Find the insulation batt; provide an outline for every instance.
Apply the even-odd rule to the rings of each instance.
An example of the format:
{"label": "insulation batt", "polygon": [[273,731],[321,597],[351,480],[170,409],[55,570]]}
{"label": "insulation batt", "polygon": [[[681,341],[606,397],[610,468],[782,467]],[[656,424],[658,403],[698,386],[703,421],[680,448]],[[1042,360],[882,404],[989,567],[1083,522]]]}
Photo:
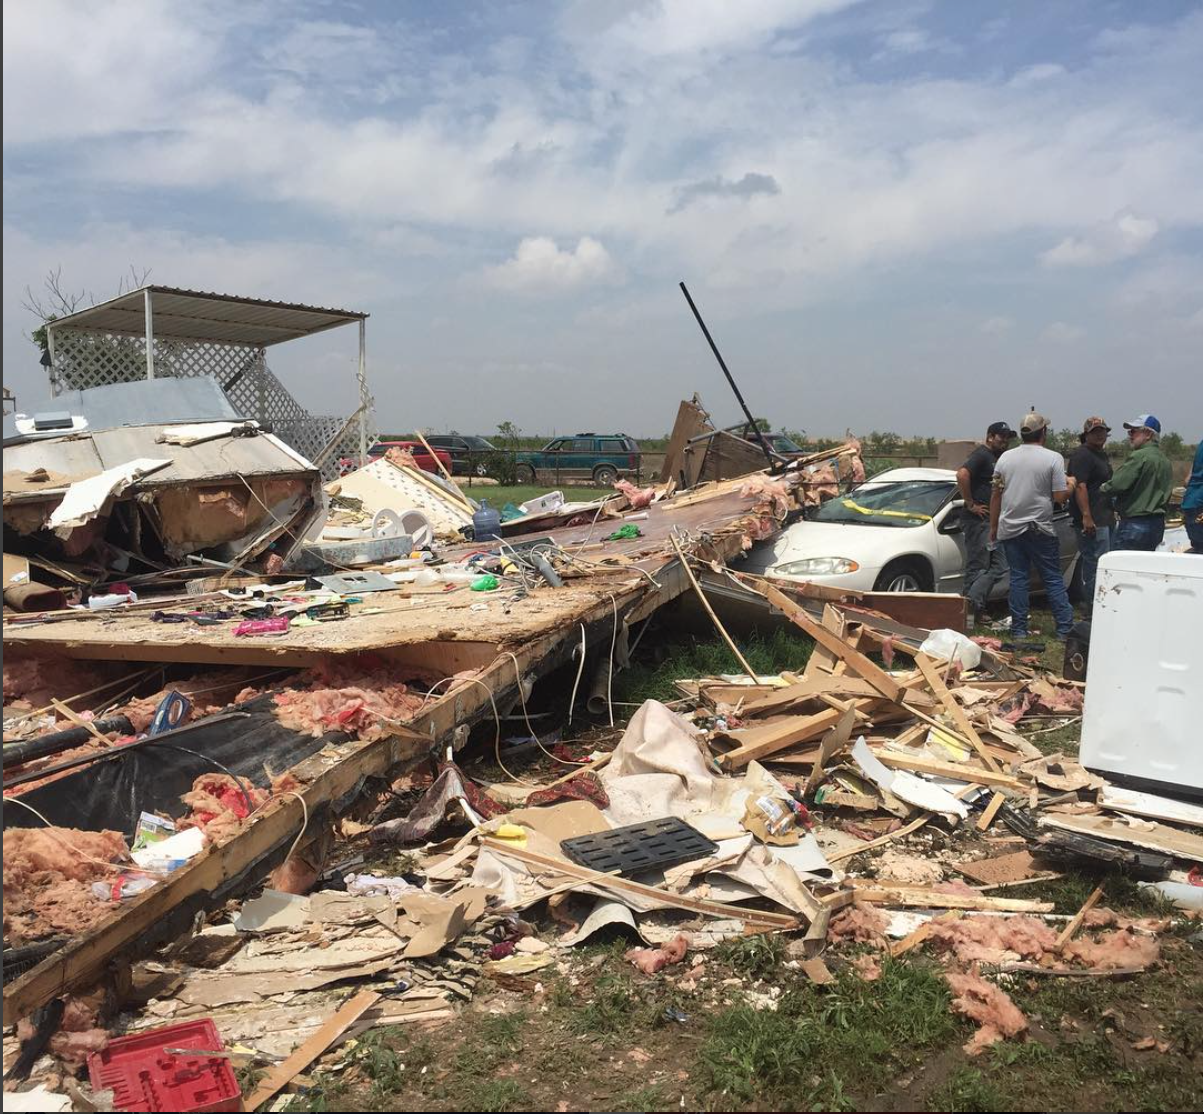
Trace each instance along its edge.
{"label": "insulation batt", "polygon": [[631,948],[625,954],[625,958],[646,975],[650,976],[658,972],[666,966],[680,963],[686,954],[689,946],[689,937],[679,934],[661,948]]}
{"label": "insulation batt", "polygon": [[976,971],[971,973],[946,972],[945,977],[954,994],[953,1009],[979,1023],[980,1028],[963,1047],[968,1055],[975,1056],[985,1048],[1005,1038],[1018,1035],[1027,1029],[1027,1020],[1008,995],[997,986],[985,980]]}
{"label": "insulation batt", "polygon": [[828,933],[829,939],[843,940],[884,945],[887,922],[886,916],[873,906],[865,904],[854,904],[842,910],[830,920]]}
{"label": "insulation batt", "polygon": [[6,705],[15,700],[26,700],[34,707],[43,707],[56,697],[60,699],[73,694],[85,692],[111,679],[111,671],[96,663],[84,663],[60,657],[49,658],[31,654],[19,654],[6,651],[3,669],[3,697]]}
{"label": "insulation batt", "polygon": [[864,954],[856,957],[852,962],[852,968],[859,978],[866,982],[878,981],[882,974],[882,969],[879,960],[873,954]]}
{"label": "insulation batt", "polygon": [[764,508],[778,518],[784,517],[791,508],[790,488],[785,480],[775,480],[766,475],[758,473],[750,477],[739,489],[740,496],[755,498],[754,509],[760,510]]}
{"label": "insulation batt", "polygon": [[[180,798],[189,809],[191,813],[176,823],[179,830],[195,827],[200,828],[211,843],[222,844],[235,833],[244,820],[274,796],[290,792],[298,788],[300,784],[290,772],[272,780],[271,789],[266,791],[255,786],[244,778],[237,781],[227,774],[213,773],[202,774],[194,781],[193,789]],[[249,796],[251,808],[246,807]]]}
{"label": "insulation batt", "polygon": [[626,480],[619,480],[612,486],[626,497],[632,510],[638,510],[648,507],[652,502],[655,495],[655,487],[651,486],[642,489]]}
{"label": "insulation batt", "polygon": [[1101,934],[1096,940],[1081,938],[1071,940],[1062,951],[1064,955],[1078,960],[1088,966],[1101,969],[1144,968],[1155,962],[1160,955],[1160,946],[1157,938],[1137,934],[1124,929]]}
{"label": "insulation batt", "polygon": [[383,738],[391,730],[388,720],[408,721],[424,706],[424,695],[411,692],[408,686],[389,673],[383,666],[367,671],[350,666],[338,664],[315,669],[307,688],[287,688],[275,696],[277,718],[283,726],[317,737],[331,730],[345,731],[364,739]]}
{"label": "insulation batt", "polygon": [[930,920],[932,939],[962,962],[977,962],[1000,963],[1015,955],[1036,961],[1054,950],[1058,933],[1039,918],[1028,916],[1007,917],[965,917],[952,921]]}
{"label": "insulation batt", "polygon": [[6,830],[3,842],[3,929],[7,942],[14,945],[61,934],[78,935],[108,917],[114,906],[96,899],[91,892],[91,881],[113,877],[118,868],[102,865],[113,860],[128,860],[128,849],[122,834],[112,831],[93,832],[59,828],[13,829]]}
{"label": "insulation batt", "polygon": [[[86,997],[69,997],[65,999],[63,1016],[58,1031],[51,1038],[48,1045],[48,1051],[63,1061],[66,1066],[76,1069],[84,1064],[91,1053],[102,1051],[107,1047],[110,1037],[108,1032],[99,1026],[98,1017],[99,1003],[103,995],[94,993]],[[27,1017],[18,1023],[17,1034],[19,1040],[24,1041],[33,1035],[33,1026]]]}

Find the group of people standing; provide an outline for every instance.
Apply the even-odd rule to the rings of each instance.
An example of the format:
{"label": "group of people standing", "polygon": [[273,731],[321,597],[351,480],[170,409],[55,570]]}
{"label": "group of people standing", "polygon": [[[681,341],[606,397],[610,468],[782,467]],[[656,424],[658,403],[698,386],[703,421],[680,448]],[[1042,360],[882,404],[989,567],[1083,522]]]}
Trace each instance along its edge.
{"label": "group of people standing", "polygon": [[[1011,447],[1018,434],[1005,421],[990,424],[984,442],[976,447],[956,475],[964,504],[965,575],[963,593],[969,598],[976,625],[996,584],[1008,576],[1013,641],[1029,635],[1029,582],[1034,568],[1042,581],[1055,620],[1057,638],[1066,639],[1074,620],[1060,565],[1059,545],[1053,521],[1055,509],[1068,504],[1079,552],[1087,615],[1094,599],[1097,561],[1111,550],[1155,550],[1162,543],[1173,484],[1170,462],[1160,449],[1161,423],[1148,413],[1123,423],[1133,451],[1115,472],[1105,450],[1111,429],[1102,417],[1092,416],[1084,422],[1079,445],[1066,464],[1061,454],[1046,447],[1050,423],[1034,411],[1022,420],[1017,447]],[[1201,554],[1201,450],[1198,445],[1182,506],[1192,553]]]}

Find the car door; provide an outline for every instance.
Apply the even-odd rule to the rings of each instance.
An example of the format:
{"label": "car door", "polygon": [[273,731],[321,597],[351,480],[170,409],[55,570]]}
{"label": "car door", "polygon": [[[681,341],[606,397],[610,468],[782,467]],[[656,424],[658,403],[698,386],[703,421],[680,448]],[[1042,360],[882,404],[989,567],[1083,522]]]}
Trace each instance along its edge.
{"label": "car door", "polygon": [[591,470],[595,453],[595,439],[582,437],[565,439],[561,467],[562,474],[566,474],[574,478],[586,473]]}
{"label": "car door", "polygon": [[962,522],[964,507],[962,500],[957,499],[948,504],[934,516],[933,521],[917,529],[928,532],[925,539],[932,547],[936,592],[961,593],[963,589],[965,550]]}

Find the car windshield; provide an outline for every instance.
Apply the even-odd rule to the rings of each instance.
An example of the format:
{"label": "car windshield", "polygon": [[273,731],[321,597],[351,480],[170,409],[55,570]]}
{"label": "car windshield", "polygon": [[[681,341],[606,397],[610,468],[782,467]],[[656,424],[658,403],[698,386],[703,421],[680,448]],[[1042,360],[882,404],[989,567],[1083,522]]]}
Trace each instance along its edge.
{"label": "car windshield", "polygon": [[774,449],[780,453],[798,453],[802,452],[801,448],[788,437],[779,436],[774,438]]}
{"label": "car windshield", "polygon": [[489,451],[495,448],[487,439],[480,437],[474,437],[470,436],[464,438],[468,448],[475,450],[482,450]]}
{"label": "car windshield", "polygon": [[845,496],[839,496],[823,503],[815,515],[815,521],[894,527],[916,527],[928,522],[954,492],[954,484],[941,480],[907,480],[866,483]]}

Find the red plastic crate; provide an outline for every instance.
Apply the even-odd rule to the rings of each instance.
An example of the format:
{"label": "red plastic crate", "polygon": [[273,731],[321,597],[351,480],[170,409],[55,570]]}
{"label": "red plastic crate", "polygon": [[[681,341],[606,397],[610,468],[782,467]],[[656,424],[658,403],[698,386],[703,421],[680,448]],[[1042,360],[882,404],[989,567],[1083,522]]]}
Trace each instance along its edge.
{"label": "red plastic crate", "polygon": [[115,1096],[115,1110],[138,1112],[174,1111],[185,1112],[210,1112],[243,1111],[242,1096],[230,1061],[224,1058],[168,1054],[166,1048],[190,1048],[206,1051],[225,1051],[213,1020],[202,1019],[114,1039],[103,1052],[90,1054],[88,1063],[91,1084],[94,1090],[113,1089]]}

